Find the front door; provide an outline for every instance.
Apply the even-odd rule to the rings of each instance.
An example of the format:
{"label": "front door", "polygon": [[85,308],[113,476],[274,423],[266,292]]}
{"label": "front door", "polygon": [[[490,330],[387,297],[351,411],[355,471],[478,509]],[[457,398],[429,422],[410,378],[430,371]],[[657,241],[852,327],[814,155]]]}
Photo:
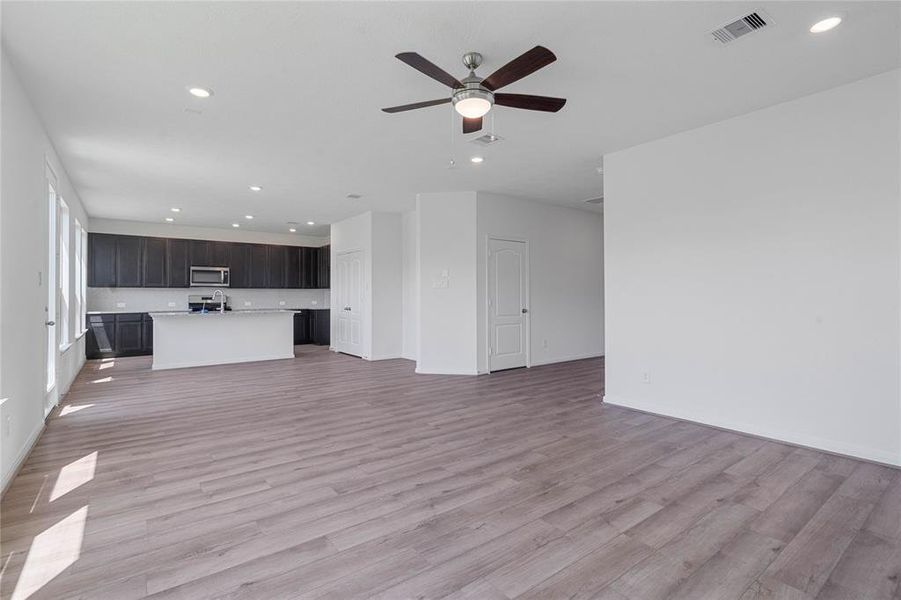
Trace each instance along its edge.
{"label": "front door", "polygon": [[488,258],[489,360],[489,370],[494,371],[528,366],[528,298],[527,243],[520,241],[513,241],[498,239],[489,239]]}
{"label": "front door", "polygon": [[336,286],[338,305],[332,309],[337,312],[334,350],[344,353],[363,357],[363,306],[363,261],[362,252],[356,251],[338,254],[336,269],[337,281],[332,283]]}

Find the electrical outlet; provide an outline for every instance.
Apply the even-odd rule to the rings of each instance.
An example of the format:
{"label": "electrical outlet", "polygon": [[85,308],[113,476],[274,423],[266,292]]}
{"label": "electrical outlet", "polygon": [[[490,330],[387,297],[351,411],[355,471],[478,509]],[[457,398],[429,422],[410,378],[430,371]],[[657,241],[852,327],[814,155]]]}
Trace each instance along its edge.
{"label": "electrical outlet", "polygon": [[544,339],[542,343],[542,345],[543,349],[547,350],[548,348],[548,340]]}
{"label": "electrical outlet", "polygon": [[124,302],[116,302],[116,307],[119,308],[124,308],[126,307],[126,303]]}
{"label": "electrical outlet", "polygon": [[312,299],[311,304],[315,306],[316,305],[318,305],[318,301],[317,300],[313,300]]}
{"label": "electrical outlet", "polygon": [[642,377],[641,379],[643,383],[648,384],[650,383],[650,375],[648,371],[643,371],[642,373]]}
{"label": "electrical outlet", "polygon": [[286,302],[284,300],[280,300],[282,301],[279,301],[279,306],[285,306]]}
{"label": "electrical outlet", "polygon": [[243,303],[245,307],[249,307],[252,306],[252,302],[250,301],[244,301],[244,303]]}
{"label": "electrical outlet", "polygon": [[173,308],[176,307],[176,303],[174,302],[168,302],[167,305],[169,308]]}

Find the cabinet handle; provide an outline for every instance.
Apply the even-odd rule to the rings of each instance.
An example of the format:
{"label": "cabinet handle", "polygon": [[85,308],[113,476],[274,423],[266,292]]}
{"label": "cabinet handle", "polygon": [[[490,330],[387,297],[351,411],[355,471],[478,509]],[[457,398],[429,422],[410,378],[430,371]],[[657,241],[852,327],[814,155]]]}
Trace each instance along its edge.
{"label": "cabinet handle", "polygon": [[48,326],[55,326],[55,321],[47,321],[45,324]]}
{"label": "cabinet handle", "polygon": [[522,308],[521,311],[522,314],[524,314],[528,313],[528,309],[524,308]]}

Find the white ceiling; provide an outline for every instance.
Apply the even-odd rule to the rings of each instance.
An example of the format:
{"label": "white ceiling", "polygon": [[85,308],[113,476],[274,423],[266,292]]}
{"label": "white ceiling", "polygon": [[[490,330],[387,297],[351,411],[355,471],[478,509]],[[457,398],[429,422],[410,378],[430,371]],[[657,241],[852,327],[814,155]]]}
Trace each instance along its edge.
{"label": "white ceiling", "polygon": [[[585,208],[584,200],[602,194],[602,178],[596,171],[606,153],[899,67],[899,3],[890,2],[461,2],[450,3],[4,2],[2,23],[3,42],[91,216],[159,222],[177,205],[180,224],[227,227],[234,221],[254,230],[285,232],[287,220],[302,222],[299,233],[325,234],[328,229],[306,227],[307,219],[326,224],[366,210],[412,209],[416,191],[481,190]],[[468,142],[450,105],[391,115],[378,110],[382,107],[443,97],[449,90],[393,58],[400,51],[416,51],[458,77],[466,74],[459,57],[469,49],[483,53],[482,77],[538,43],[557,53],[558,61],[503,91],[567,97],[568,103],[557,115],[496,107],[492,129],[505,140],[484,150]],[[751,11],[763,8],[776,24],[724,47],[710,40],[707,32]],[[838,11],[846,21],[834,31],[816,36],[806,32],[812,23]],[[188,85],[209,86],[216,94],[206,101],[186,94]],[[486,157],[480,166],[468,162],[475,153]],[[250,183],[264,186],[262,194],[248,191]],[[347,193],[363,194],[360,200],[347,200]]]}

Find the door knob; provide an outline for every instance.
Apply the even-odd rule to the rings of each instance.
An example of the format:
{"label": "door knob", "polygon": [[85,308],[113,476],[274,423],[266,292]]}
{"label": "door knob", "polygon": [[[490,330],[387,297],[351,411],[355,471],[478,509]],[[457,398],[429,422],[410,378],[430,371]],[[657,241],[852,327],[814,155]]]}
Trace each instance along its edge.
{"label": "door knob", "polygon": [[55,326],[55,321],[47,321],[45,324],[48,326]]}
{"label": "door knob", "polygon": [[528,313],[528,309],[524,308],[521,309],[522,314],[524,314]]}
{"label": "door knob", "polygon": [[351,311],[351,307],[349,306],[347,306],[342,310],[347,311]]}

